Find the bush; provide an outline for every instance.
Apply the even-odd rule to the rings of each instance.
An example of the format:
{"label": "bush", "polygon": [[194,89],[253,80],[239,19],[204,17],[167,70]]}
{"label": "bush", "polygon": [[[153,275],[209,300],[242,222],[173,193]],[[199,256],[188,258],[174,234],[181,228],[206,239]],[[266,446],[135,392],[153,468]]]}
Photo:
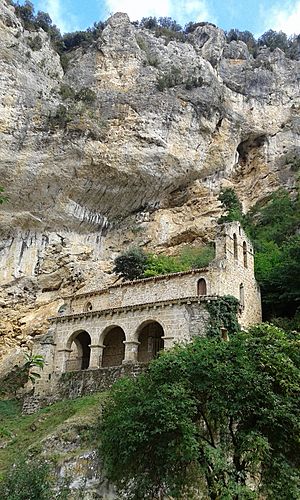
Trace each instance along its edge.
{"label": "bush", "polygon": [[161,74],[157,79],[157,87],[159,91],[163,91],[167,88],[169,88],[173,87],[182,83],[182,77],[180,69],[173,66],[170,72],[169,73]]}
{"label": "bush", "polygon": [[60,89],[60,94],[63,100],[64,99],[73,99],[75,96],[75,92],[73,88],[66,84],[61,84]]}
{"label": "bush", "polygon": [[84,87],[75,95],[76,100],[80,100],[90,104],[94,103],[96,99],[96,93],[92,90],[86,87]]}
{"label": "bush", "polygon": [[67,123],[69,123],[71,119],[69,115],[68,116],[68,111],[66,107],[62,105],[59,105],[56,110],[54,114],[49,116],[48,122],[51,129],[55,129],[57,128],[62,129],[66,127]]}
{"label": "bush", "polygon": [[41,37],[38,35],[33,38],[28,39],[28,44],[33,51],[37,51],[41,49],[43,45]]}
{"label": "bush", "polygon": [[43,460],[26,460],[23,457],[19,462],[14,465],[4,477],[0,484],[0,498],[3,500],[49,500],[49,498],[54,498],[51,492],[52,482],[50,479],[50,466]]}
{"label": "bush", "polygon": [[180,262],[188,267],[188,269],[195,269],[207,267],[212,260],[214,259],[215,255],[215,251],[213,245],[208,245],[199,248],[193,247],[187,247],[183,249],[180,255]]}
{"label": "bush", "polygon": [[146,268],[144,272],[144,277],[149,277],[184,271],[188,269],[187,265],[184,265],[178,261],[179,260],[174,257],[163,255],[158,255],[150,254],[147,259]]}
{"label": "bush", "polygon": [[147,258],[146,254],[139,248],[132,248],[125,252],[119,256],[115,259],[114,264],[113,272],[117,274],[121,277],[127,280],[134,280],[143,277],[146,268]]}

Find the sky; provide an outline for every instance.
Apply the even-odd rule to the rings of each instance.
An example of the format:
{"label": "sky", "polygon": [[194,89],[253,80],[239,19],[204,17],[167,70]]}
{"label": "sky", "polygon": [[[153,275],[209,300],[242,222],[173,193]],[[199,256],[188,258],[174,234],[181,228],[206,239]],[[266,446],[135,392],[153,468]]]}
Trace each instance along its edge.
{"label": "sky", "polygon": [[126,12],[132,21],[151,16],[161,17],[166,16],[172,17],[183,26],[190,21],[209,21],[226,30],[233,28],[250,31],[257,37],[269,29],[278,31],[282,30],[289,35],[300,32],[300,0],[176,0],[31,0],[37,10],[48,12],[54,23],[64,32],[85,29],[96,21],[107,19],[110,15],[116,12]]}

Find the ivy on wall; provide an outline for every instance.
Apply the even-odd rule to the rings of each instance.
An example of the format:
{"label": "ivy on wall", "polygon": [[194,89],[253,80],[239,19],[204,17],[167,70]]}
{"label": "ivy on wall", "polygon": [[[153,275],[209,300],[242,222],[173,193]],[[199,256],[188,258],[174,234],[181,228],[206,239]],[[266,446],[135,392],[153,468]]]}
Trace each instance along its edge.
{"label": "ivy on wall", "polygon": [[225,328],[229,334],[234,334],[240,331],[240,329],[237,318],[238,311],[239,305],[239,301],[234,297],[229,295],[227,296],[219,297],[209,302],[206,302],[206,307],[210,315],[210,323],[207,330],[207,337],[220,337],[221,328]]}

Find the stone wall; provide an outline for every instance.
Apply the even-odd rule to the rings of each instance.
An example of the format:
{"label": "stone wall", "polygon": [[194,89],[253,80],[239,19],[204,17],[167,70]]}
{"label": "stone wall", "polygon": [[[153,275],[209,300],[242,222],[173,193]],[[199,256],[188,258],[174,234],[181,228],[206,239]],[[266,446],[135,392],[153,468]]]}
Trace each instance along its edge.
{"label": "stone wall", "polygon": [[97,392],[101,392],[108,389],[121,377],[126,376],[135,377],[147,369],[148,364],[138,364],[101,368],[97,370],[84,370],[72,372],[68,372],[61,374],[54,374],[52,378],[42,382],[44,387],[43,393],[35,390],[35,395],[30,394],[25,400],[23,406],[23,413],[28,414],[34,413],[37,409],[48,405],[60,400],[73,399]]}
{"label": "stone wall", "polygon": [[76,314],[91,310],[97,311],[148,303],[164,300],[168,300],[197,296],[197,286],[200,279],[204,278],[206,282],[207,295],[234,295],[241,303],[240,323],[242,327],[261,321],[261,305],[259,288],[254,277],[254,263],[253,246],[238,222],[224,224],[216,240],[216,256],[214,260],[207,268],[144,279],[114,285],[102,290],[78,295],[68,299],[66,314]]}

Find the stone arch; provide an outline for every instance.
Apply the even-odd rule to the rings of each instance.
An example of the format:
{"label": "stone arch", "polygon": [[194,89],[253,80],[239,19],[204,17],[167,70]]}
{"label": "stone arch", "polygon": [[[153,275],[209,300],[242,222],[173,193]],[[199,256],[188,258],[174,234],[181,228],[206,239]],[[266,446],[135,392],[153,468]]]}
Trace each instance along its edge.
{"label": "stone arch", "polygon": [[240,305],[243,309],[245,306],[245,300],[244,285],[242,282],[239,287],[239,295]]}
{"label": "stone arch", "polygon": [[205,279],[203,278],[199,278],[197,282],[197,294],[198,296],[207,295],[207,284]]}
{"label": "stone arch", "polygon": [[137,336],[139,344],[138,349],[138,354],[137,358],[139,362],[148,362],[157,356],[158,352],[164,349],[164,330],[162,326],[158,321],[150,319],[151,320],[144,321],[139,327],[137,331]]}
{"label": "stone arch", "polygon": [[125,354],[125,345],[124,343],[125,339],[125,335],[124,331],[121,327],[116,325],[108,326],[101,335],[102,343],[105,346],[103,350],[102,361],[102,367],[118,366],[122,364]]}
{"label": "stone arch", "polygon": [[233,235],[233,242],[234,258],[237,259],[238,259],[238,249],[237,236],[235,232]]}
{"label": "stone arch", "polygon": [[69,358],[67,361],[66,367],[67,371],[80,370],[88,369],[90,362],[90,352],[91,338],[88,332],[84,330],[80,330],[73,333],[70,337],[67,343],[67,347],[70,351]]}
{"label": "stone arch", "polygon": [[248,267],[247,256],[247,245],[245,241],[243,243],[243,259],[244,267],[246,268]]}
{"label": "stone arch", "polygon": [[89,312],[93,310],[93,307],[91,302],[89,301],[85,304],[84,308],[84,312]]}

